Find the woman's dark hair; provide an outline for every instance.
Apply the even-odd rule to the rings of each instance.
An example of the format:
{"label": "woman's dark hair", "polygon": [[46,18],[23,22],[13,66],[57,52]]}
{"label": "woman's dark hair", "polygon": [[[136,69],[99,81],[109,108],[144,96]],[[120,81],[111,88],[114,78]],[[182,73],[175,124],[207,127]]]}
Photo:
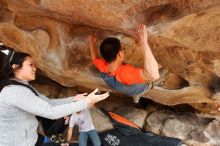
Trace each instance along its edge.
{"label": "woman's dark hair", "polygon": [[26,57],[31,56],[27,53],[15,52],[13,48],[8,47],[4,45],[0,45],[0,92],[3,89],[6,84],[10,79],[10,78],[14,77],[14,73],[12,67],[13,64],[15,64],[19,66],[15,69],[19,69],[22,68],[23,64],[24,60],[25,62]]}
{"label": "woman's dark hair", "polygon": [[111,63],[111,62],[116,60],[118,52],[119,52],[121,48],[121,44],[119,39],[111,37],[107,38],[101,43],[100,48],[100,52],[102,56],[106,62]]}

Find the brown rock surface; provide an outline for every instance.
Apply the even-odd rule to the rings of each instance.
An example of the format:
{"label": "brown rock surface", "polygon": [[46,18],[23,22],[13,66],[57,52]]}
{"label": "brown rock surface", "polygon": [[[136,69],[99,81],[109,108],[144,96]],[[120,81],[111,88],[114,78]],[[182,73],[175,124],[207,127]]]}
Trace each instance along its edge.
{"label": "brown rock surface", "polygon": [[164,110],[160,110],[150,113],[146,119],[146,122],[144,128],[149,131],[151,131],[158,134],[163,135],[170,137],[174,137],[179,138],[183,140],[183,143],[187,144],[187,146],[217,146],[220,144],[219,137],[219,121],[207,118],[203,118],[199,117],[194,113],[188,112],[189,113],[184,112],[167,110],[168,109]]}
{"label": "brown rock surface", "polygon": [[101,79],[96,69],[92,66],[91,59],[88,47],[88,34],[95,32],[99,42],[107,36],[111,35],[120,38],[126,49],[126,62],[131,63],[138,66],[142,66],[142,56],[135,38],[134,28],[139,23],[147,24],[150,37],[149,42],[153,52],[160,65],[167,68],[172,75],[165,86],[168,89],[152,89],[145,97],[167,105],[171,105],[187,103],[203,112],[211,113],[214,117],[218,115],[217,109],[220,105],[219,95],[220,75],[220,0],[142,0],[138,1],[128,0],[114,1],[102,0],[104,1],[62,0],[57,1],[51,0],[0,0],[0,42],[12,47],[19,51],[28,52],[33,56],[40,73],[61,84],[68,87],[80,86],[92,89],[96,86],[102,90],[106,90],[111,91]]}

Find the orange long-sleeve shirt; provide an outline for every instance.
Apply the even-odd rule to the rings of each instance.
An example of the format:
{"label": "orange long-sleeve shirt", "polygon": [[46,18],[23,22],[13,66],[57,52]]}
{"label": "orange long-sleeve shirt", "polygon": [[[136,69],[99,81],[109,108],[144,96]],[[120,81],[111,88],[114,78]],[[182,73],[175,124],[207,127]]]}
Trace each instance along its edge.
{"label": "orange long-sleeve shirt", "polygon": [[115,76],[118,81],[124,84],[129,85],[136,84],[140,84],[145,83],[145,82],[141,76],[140,73],[142,69],[143,68],[138,68],[133,66],[129,64],[125,64],[120,66],[114,71],[110,73],[107,68],[108,67],[108,63],[104,60],[100,58],[97,58],[93,60],[93,64],[97,67],[100,72],[108,73],[111,76]]}

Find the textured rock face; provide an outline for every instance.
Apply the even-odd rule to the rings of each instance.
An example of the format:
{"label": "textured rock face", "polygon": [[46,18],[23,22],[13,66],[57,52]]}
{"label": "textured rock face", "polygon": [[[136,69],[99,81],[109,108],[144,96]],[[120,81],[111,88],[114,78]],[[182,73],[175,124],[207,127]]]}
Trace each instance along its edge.
{"label": "textured rock face", "polygon": [[211,119],[198,117],[197,115],[189,112],[190,113],[174,113],[173,111],[167,110],[161,110],[152,112],[147,116],[146,120],[145,129],[161,135],[164,135],[170,137],[175,137],[183,140],[183,143],[187,144],[187,146],[217,146],[220,144],[219,137],[219,121],[218,121]]}
{"label": "textured rock face", "polygon": [[92,66],[91,59],[88,47],[88,34],[95,33],[98,39],[97,49],[101,40],[108,36],[113,36],[118,37],[126,48],[126,62],[131,63],[138,66],[142,66],[142,56],[137,42],[135,38],[135,33],[134,28],[139,23],[143,23],[148,26],[149,36],[149,42],[152,49],[153,53],[161,66],[168,68],[170,74],[167,82],[165,86],[166,90],[158,89],[153,89],[145,97],[167,105],[172,105],[186,103],[204,112],[210,113],[214,116],[218,116],[217,109],[219,107],[220,97],[218,92],[220,91],[220,0],[142,0],[138,1],[130,0],[114,0],[110,1],[106,0],[101,1],[65,0],[56,1],[52,0],[0,0],[0,41],[7,45],[12,47],[19,51],[27,52],[33,56],[40,73],[65,86],[70,87],[81,86],[92,89],[96,86],[103,90],[111,91],[101,79],[96,69]]}

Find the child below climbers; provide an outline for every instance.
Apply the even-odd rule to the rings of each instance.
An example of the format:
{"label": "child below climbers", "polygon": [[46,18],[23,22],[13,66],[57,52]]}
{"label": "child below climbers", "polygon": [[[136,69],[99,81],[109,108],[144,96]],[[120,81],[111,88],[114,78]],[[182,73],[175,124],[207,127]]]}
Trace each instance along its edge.
{"label": "child below climbers", "polygon": [[70,142],[72,135],[72,131],[74,126],[77,125],[79,129],[79,131],[78,142],[79,146],[87,146],[87,142],[90,138],[91,143],[92,141],[93,146],[101,146],[101,142],[99,137],[97,133],[93,124],[93,122],[90,113],[90,111],[87,107],[87,109],[74,113],[71,115],[69,123],[69,128],[67,134],[67,141]]}
{"label": "child below climbers", "polygon": [[151,51],[150,47],[148,43],[148,36],[146,26],[140,23],[136,28],[139,40],[141,51],[144,57],[144,68],[138,68],[128,64],[123,63],[125,50],[121,46],[120,40],[116,38],[110,37],[105,39],[101,44],[100,48],[100,52],[103,58],[103,59],[97,57],[97,50],[94,48],[96,39],[93,35],[89,35],[89,45],[93,62],[94,64],[102,74],[103,80],[112,88],[120,92],[133,97],[135,103],[138,103],[141,96],[156,85],[162,85],[168,72],[167,69],[160,70],[160,74],[159,76],[158,64]]}

